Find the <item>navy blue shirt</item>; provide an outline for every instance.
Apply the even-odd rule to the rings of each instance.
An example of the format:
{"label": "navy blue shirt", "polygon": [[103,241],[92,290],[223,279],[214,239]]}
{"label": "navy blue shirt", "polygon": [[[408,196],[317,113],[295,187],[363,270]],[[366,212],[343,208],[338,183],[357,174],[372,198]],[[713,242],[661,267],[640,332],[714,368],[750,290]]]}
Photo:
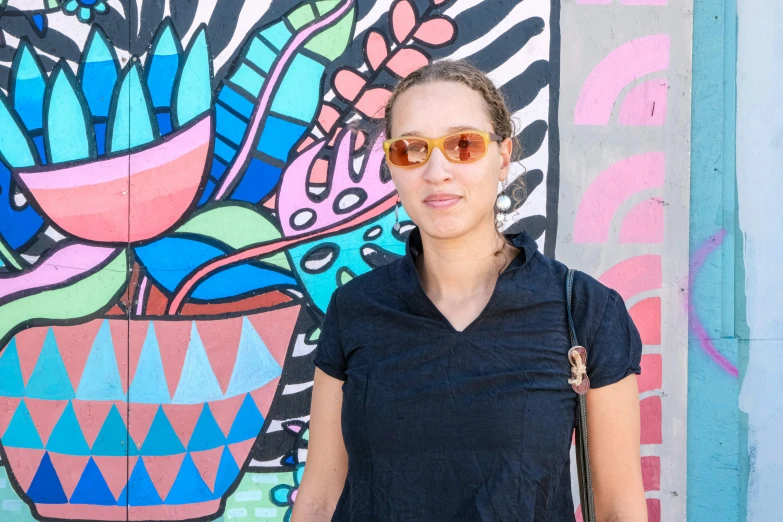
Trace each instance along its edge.
{"label": "navy blue shirt", "polygon": [[[422,249],[419,229],[413,229],[406,242],[406,255],[348,282],[336,290],[327,309],[315,358],[316,367],[343,382],[342,429],[349,462],[347,479],[332,520],[342,522],[449,521],[574,522],[569,453],[576,418],[577,394],[571,389],[565,284],[568,267],[539,253],[535,242],[527,233],[507,237],[521,252],[500,275],[492,296],[481,314],[461,332],[456,330],[423,292],[413,260]],[[576,273],[573,292],[573,312],[579,342],[588,350],[588,374],[593,388],[610,385],[633,373],[640,374],[641,340],[620,295],[582,272]]]}

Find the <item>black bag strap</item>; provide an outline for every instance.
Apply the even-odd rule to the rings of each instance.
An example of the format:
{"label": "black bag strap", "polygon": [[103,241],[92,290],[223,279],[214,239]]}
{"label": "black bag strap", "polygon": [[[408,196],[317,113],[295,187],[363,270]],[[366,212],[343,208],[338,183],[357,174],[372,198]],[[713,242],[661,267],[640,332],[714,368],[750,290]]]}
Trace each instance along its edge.
{"label": "black bag strap", "polygon": [[[595,522],[595,513],[593,491],[588,448],[588,437],[586,403],[586,392],[589,385],[589,380],[587,386],[578,391],[576,386],[573,387],[578,394],[578,412],[576,434],[577,473],[579,484],[581,508],[584,522]],[[569,360],[573,361],[571,351],[581,348],[582,358],[585,365],[587,361],[585,349],[579,346],[572,316],[572,297],[573,281],[575,270],[569,268],[566,282],[567,304],[567,314],[570,339],[572,348],[569,352]],[[584,379],[588,379],[585,374]],[[579,381],[583,381],[580,376]]]}

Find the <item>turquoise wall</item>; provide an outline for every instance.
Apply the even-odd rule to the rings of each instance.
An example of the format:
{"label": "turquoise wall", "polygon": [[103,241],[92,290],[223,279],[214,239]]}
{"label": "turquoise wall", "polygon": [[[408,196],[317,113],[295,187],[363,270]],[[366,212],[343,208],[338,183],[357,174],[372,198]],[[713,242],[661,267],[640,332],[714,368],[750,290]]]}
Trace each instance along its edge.
{"label": "turquoise wall", "polygon": [[[747,422],[739,408],[739,393],[747,358],[747,330],[745,319],[743,244],[738,222],[735,151],[736,129],[737,0],[694,0],[690,235],[690,266],[691,292],[689,322],[687,516],[689,521],[726,521],[745,520],[748,476]],[[737,369],[738,375],[732,373],[731,366]]]}

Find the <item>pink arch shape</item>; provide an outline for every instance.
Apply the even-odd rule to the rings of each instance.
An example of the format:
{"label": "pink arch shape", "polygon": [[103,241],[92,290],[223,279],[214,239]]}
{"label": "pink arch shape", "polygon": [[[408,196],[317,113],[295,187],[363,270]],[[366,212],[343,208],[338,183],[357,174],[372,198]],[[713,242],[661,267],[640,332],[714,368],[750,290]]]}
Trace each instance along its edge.
{"label": "pink arch shape", "polygon": [[663,152],[652,152],[626,158],[616,163],[601,173],[587,190],[577,210],[574,228],[574,241],[578,243],[602,243],[608,241],[610,225],[614,215],[621,204],[635,193],[651,188],[661,187],[664,183],[665,169],[665,156]]}
{"label": "pink arch shape", "polygon": [[636,205],[624,218],[619,233],[619,243],[662,243],[664,239],[664,201],[656,196],[645,200]]}
{"label": "pink arch shape", "polygon": [[602,283],[618,292],[624,301],[642,292],[662,288],[662,264],[660,255],[642,255],[627,259],[615,265],[597,279]]}
{"label": "pink arch shape", "polygon": [[623,125],[650,126],[663,126],[666,119],[667,99],[669,86],[667,80],[660,78],[650,80],[636,86],[626,96],[621,105],[619,117],[619,123]]}
{"label": "pink arch shape", "polygon": [[575,109],[575,123],[579,125],[605,125],[609,123],[614,103],[625,86],[644,76],[654,72],[666,70],[669,66],[670,36],[665,34],[658,34],[637,39],[626,43],[613,51],[600,62],[590,74],[582,88]]}

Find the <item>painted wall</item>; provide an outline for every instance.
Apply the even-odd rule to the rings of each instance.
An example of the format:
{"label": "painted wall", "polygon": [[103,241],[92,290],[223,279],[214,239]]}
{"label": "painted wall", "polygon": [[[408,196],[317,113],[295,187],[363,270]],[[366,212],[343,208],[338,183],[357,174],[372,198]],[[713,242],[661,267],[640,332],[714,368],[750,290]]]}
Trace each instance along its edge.
{"label": "painted wall", "polygon": [[745,275],[739,282],[744,284],[747,329],[740,342],[747,361],[739,398],[740,409],[746,416],[748,465],[747,470],[747,521],[757,521],[781,519],[779,480],[783,471],[783,446],[780,435],[783,425],[783,405],[774,398],[781,380],[776,364],[783,347],[783,330],[776,308],[776,303],[783,289],[783,280],[780,276],[780,256],[783,251],[783,244],[779,232],[783,219],[779,199],[783,185],[783,109],[780,104],[780,87],[783,82],[783,71],[778,67],[761,67],[770,60],[776,60],[783,43],[779,22],[783,19],[783,4],[767,0],[756,2],[741,0],[737,2],[739,33],[737,55],[737,139],[736,143],[738,215],[745,245],[743,255]]}
{"label": "painted wall", "polygon": [[[182,1],[174,0],[8,0],[0,12],[0,456],[0,520],[65,519],[158,520],[206,519],[285,520],[306,460],[313,353],[324,308],[336,286],[403,253],[406,228],[393,232],[393,192],[378,147],[365,132],[396,79],[433,60],[467,58],[486,70],[507,96],[524,147],[522,163],[512,168],[513,185],[526,184],[527,198],[516,203],[506,230],[528,229],[546,253],[595,276],[622,293],[643,336],[642,417],[643,468],[650,520],[774,520],[781,450],[774,434],[783,416],[768,395],[777,374],[770,371],[779,338],[771,324],[775,248],[757,246],[776,223],[772,198],[780,131],[770,107],[776,107],[770,42],[780,42],[772,21],[783,19],[776,3],[723,0],[527,0],[520,2],[461,0]],[[734,107],[735,66],[739,72],[738,112]],[[750,78],[760,69],[770,76],[762,83]]]}
{"label": "painted wall", "polygon": [[226,0],[191,2],[69,1],[35,5],[11,2],[3,13],[6,60],[0,64],[0,115],[2,274],[0,278],[0,422],[3,520],[39,518],[134,520],[230,519],[283,520],[289,515],[306,458],[313,354],[324,309],[335,287],[402,254],[407,226],[393,232],[393,186],[383,169],[381,148],[366,132],[350,133],[348,122],[366,126],[386,100],[393,82],[432,60],[467,57],[482,66],[505,91],[524,143],[524,165],[515,166],[514,177],[527,183],[528,197],[508,226],[525,226],[551,254],[556,246],[558,181],[557,96],[559,51],[559,6],[543,0],[522,3],[339,1],[261,3]]}

